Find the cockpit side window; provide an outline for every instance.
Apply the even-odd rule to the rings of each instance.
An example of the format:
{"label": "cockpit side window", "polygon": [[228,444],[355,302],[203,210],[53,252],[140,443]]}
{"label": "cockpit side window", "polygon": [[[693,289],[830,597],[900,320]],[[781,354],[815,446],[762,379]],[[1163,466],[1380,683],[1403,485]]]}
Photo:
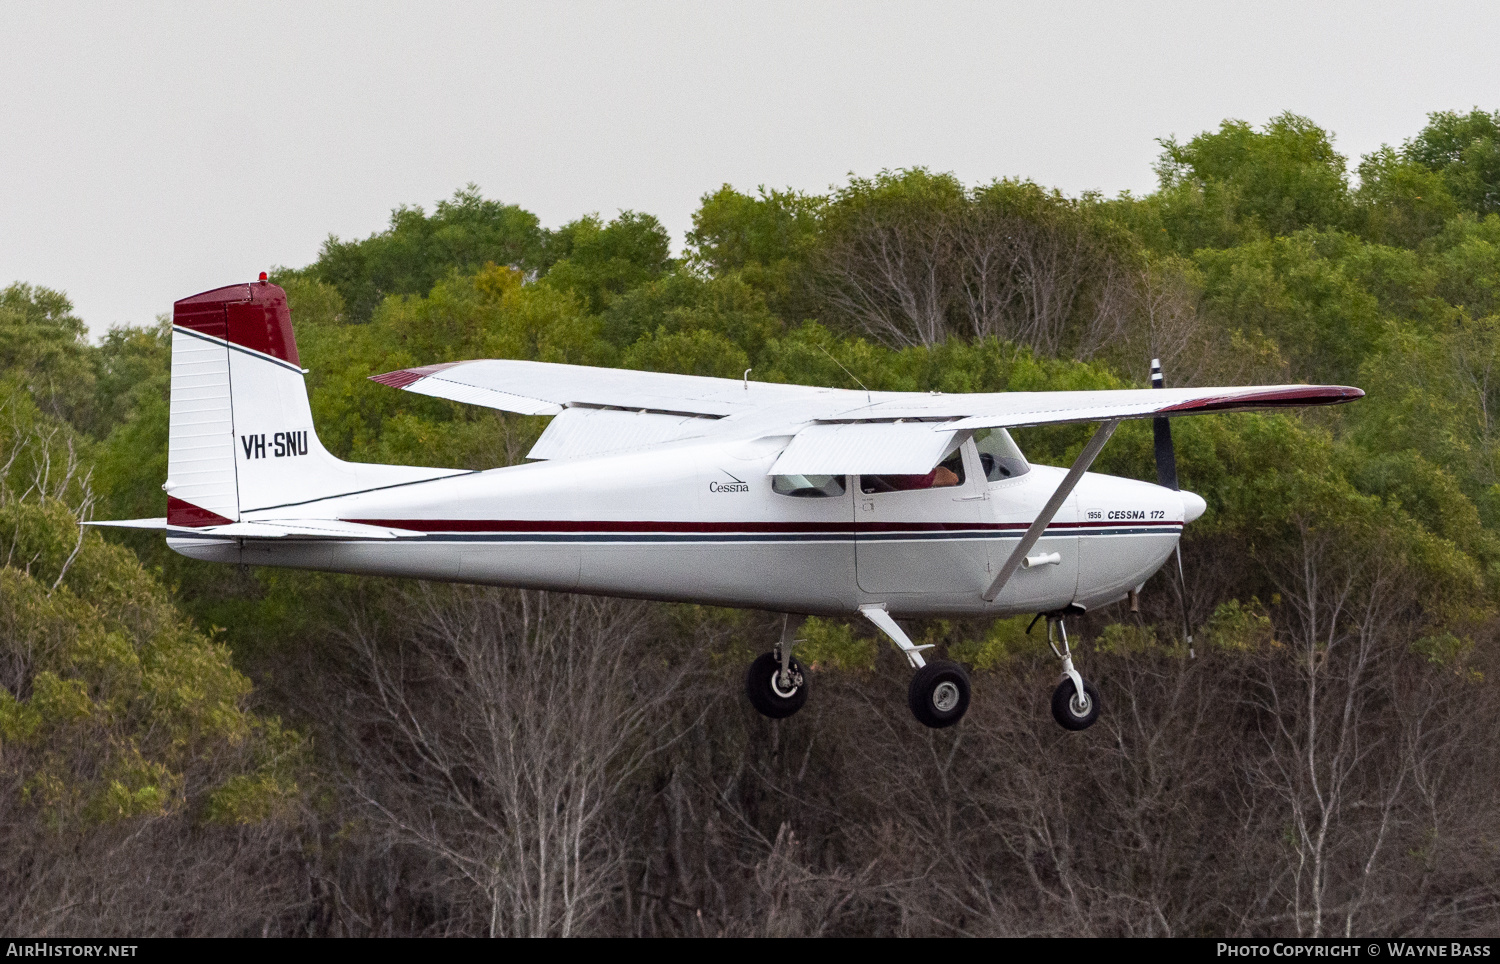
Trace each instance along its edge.
{"label": "cockpit side window", "polygon": [[922,475],[866,475],[861,477],[861,488],[865,494],[961,486],[965,479],[961,447],[931,471]]}
{"label": "cockpit side window", "polygon": [[1008,432],[1004,428],[979,429],[974,435],[977,450],[988,481],[994,482],[1026,474],[1031,468]]}
{"label": "cockpit side window", "polygon": [[795,497],[814,498],[842,496],[846,491],[844,477],[833,475],[777,475],[772,477],[773,491],[779,494]]}

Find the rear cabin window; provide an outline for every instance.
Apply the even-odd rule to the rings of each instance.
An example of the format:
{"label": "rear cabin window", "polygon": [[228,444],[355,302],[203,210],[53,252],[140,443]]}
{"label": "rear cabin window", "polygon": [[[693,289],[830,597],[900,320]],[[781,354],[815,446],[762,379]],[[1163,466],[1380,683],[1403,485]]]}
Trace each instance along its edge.
{"label": "rear cabin window", "polygon": [[1031,468],[1005,428],[977,430],[974,435],[977,450],[988,481],[994,482],[1026,474]]}
{"label": "rear cabin window", "polygon": [[897,491],[907,491],[958,486],[963,484],[965,476],[960,448],[930,472],[922,475],[866,475],[861,477],[861,486],[863,493],[868,494]]}
{"label": "rear cabin window", "polygon": [[779,494],[795,497],[814,498],[841,496],[846,492],[844,476],[826,475],[778,475],[772,477],[773,491]]}

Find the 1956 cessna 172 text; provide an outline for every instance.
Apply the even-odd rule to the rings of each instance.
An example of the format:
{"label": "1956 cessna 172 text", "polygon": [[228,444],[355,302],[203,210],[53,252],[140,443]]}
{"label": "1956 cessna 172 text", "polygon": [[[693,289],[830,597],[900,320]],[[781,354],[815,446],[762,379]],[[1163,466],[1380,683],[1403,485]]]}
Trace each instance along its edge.
{"label": "1956 cessna 172 text", "polygon": [[[969,706],[969,677],[955,662],[925,660],[894,618],[1044,613],[1063,669],[1052,710],[1063,727],[1082,730],[1098,717],[1100,698],[1074,667],[1061,618],[1125,598],[1170,558],[1184,526],[1205,511],[1204,499],[1176,488],[1167,416],[1344,402],[1364,394],[1355,387],[1301,386],[978,394],[869,392],[737,380],[507,360],[480,360],[431,365],[372,376],[393,388],[552,420],[523,465],[480,471],[348,463],[327,453],[314,430],[284,291],[263,280],[220,288],[175,303],[166,518],[94,523],[160,530],[176,552],[202,560],[432,579],[755,608],[789,614],[779,645],[752,663],[745,684],[754,707],[769,717],[788,717],[805,703],[808,684],[792,651],[801,617],[861,615],[888,636],[916,669],[908,697],[916,719],[933,728],[956,724]],[[1086,472],[1121,420],[1157,418],[1157,485]],[[1100,425],[1070,469],[1028,464],[1006,430],[1013,427],[1086,422]]]}

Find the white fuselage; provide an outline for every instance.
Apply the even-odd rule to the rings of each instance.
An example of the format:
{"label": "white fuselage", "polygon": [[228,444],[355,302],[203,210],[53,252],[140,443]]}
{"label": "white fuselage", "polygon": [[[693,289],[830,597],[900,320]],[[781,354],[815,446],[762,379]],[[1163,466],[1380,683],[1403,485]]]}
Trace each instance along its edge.
{"label": "white fuselage", "polygon": [[[972,441],[963,445],[965,481],[956,487],[864,494],[857,476],[846,477],[843,495],[809,498],[774,493],[768,471],[790,436],[743,441],[683,442],[630,454],[541,462],[400,485],[320,500],[297,509],[317,516],[426,533],[423,537],[378,541],[235,539],[173,530],[168,543],[183,555],[206,560],[612,595],[825,615],[851,614],[864,604],[883,603],[894,616],[1001,615],[1056,610],[1074,602],[1088,609],[1118,600],[1145,581],[1172,553],[1184,525],[1184,500],[1178,493],[1154,484],[1087,473],[1028,556],[1043,563],[1018,570],[992,603],[981,597],[1065,473],[1042,465],[1016,478],[987,482]],[[244,512],[244,521],[288,515],[285,506]]]}

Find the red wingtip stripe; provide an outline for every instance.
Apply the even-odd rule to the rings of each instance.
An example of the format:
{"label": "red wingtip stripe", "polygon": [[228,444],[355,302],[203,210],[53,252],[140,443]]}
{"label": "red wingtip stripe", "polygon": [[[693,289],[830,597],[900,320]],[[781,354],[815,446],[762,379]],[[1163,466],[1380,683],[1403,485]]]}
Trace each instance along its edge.
{"label": "red wingtip stripe", "polygon": [[194,504],[169,496],[168,500],[167,521],[169,525],[189,527],[202,527],[231,524],[232,520]]}
{"label": "red wingtip stripe", "polygon": [[1336,404],[1352,401],[1365,396],[1363,390],[1346,386],[1286,386],[1249,394],[1239,394],[1197,399],[1160,409],[1159,414],[1224,411],[1278,407],[1291,407]]}
{"label": "red wingtip stripe", "polygon": [[395,388],[404,388],[434,373],[462,364],[462,362],[448,362],[407,369],[398,370],[382,374],[369,376],[369,380]]}

